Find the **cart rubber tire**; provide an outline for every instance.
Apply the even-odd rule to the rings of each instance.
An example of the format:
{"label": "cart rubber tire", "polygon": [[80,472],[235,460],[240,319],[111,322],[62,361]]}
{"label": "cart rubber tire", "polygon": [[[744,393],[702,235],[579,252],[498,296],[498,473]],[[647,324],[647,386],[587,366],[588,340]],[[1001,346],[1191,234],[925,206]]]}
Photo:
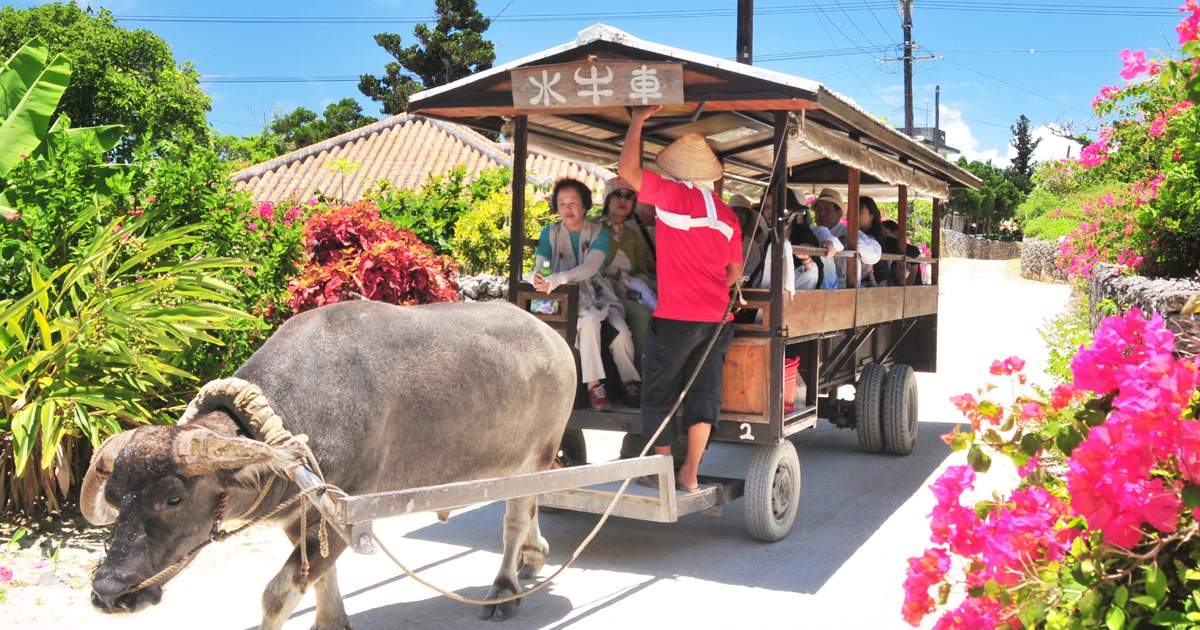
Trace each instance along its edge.
{"label": "cart rubber tire", "polygon": [[881,364],[871,363],[864,367],[856,385],[855,406],[855,427],[860,447],[868,453],[881,453],[885,446],[884,429],[881,416],[883,392],[887,371]]}
{"label": "cart rubber tire", "polygon": [[775,445],[755,447],[745,483],[745,520],[747,531],[754,539],[765,542],[775,542],[787,536],[793,525],[798,508],[801,485],[801,471],[798,455],[793,444],[785,439]]}
{"label": "cart rubber tire", "polygon": [[914,370],[910,365],[895,364],[884,381],[882,411],[885,451],[894,455],[909,455],[913,452],[918,430],[918,394]]}

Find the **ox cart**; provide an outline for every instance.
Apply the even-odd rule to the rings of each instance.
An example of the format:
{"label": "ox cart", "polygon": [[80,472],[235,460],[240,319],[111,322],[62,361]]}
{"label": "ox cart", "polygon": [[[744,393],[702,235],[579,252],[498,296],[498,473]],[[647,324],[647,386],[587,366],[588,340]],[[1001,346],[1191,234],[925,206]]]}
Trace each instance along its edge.
{"label": "ox cart", "polygon": [[[726,168],[718,191],[773,195],[773,206],[760,209],[775,243],[784,242],[786,189],[809,193],[828,187],[840,190],[847,200],[847,260],[857,265],[858,196],[897,201],[900,251],[905,251],[912,199],[933,200],[931,256],[884,255],[885,262],[931,267],[928,283],[906,287],[904,273],[894,286],[862,288],[851,273],[844,289],[797,292],[793,297],[783,291],[784,247],[773,247],[769,289],[744,289],[745,307],[762,315],[735,325],[735,336],[725,358],[722,413],[712,439],[753,449],[747,474],[741,479],[704,478],[700,492],[676,492],[670,456],[631,457],[607,463],[587,463],[583,429],[626,432],[623,457],[642,451],[640,410],[620,407],[607,411],[574,410],[560,452],[572,466],[533,474],[352,497],[324,497],[322,510],[356,551],[370,552],[370,521],[403,513],[444,510],[485,501],[536,495],[546,507],[603,514],[610,507],[620,482],[635,476],[659,475],[659,489],[632,488],[611,508],[612,515],[668,523],[690,513],[717,513],[723,504],[744,496],[747,530],[756,539],[773,542],[788,535],[796,515],[801,481],[798,454],[789,438],[824,420],[855,431],[866,452],[910,454],[917,433],[917,394],[913,371],[936,371],[940,208],[955,189],[979,187],[980,181],[923,144],[899,132],[817,82],[645,41],[602,24],[581,31],[574,41],[412,96],[408,112],[454,122],[512,142],[512,195],[509,300],[528,311],[535,299],[556,304],[553,314],[537,315],[575,347],[579,288],[569,284],[544,294],[522,280],[527,253],[537,242],[526,238],[525,213],[528,149],[611,168],[617,161],[633,104],[664,104],[664,111],[647,123],[642,150],[648,159],[687,131],[706,136]],[[795,379],[785,372],[785,363],[799,366]]]}

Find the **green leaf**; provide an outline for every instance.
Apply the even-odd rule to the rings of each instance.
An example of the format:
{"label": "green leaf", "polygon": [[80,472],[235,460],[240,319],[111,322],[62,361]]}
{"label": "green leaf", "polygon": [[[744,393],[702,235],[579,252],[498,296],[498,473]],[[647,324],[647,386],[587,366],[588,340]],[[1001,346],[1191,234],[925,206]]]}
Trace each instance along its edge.
{"label": "green leaf", "polygon": [[0,67],[0,118],[6,117],[16,109],[22,95],[28,91],[45,67],[49,54],[46,44],[39,38],[35,37],[20,48]]}
{"label": "green leaf", "polygon": [[1176,624],[1186,624],[1188,620],[1184,614],[1176,611],[1165,610],[1157,612],[1151,619],[1150,623],[1155,625],[1164,626],[1172,626]]}
{"label": "green leaf", "polygon": [[36,441],[38,424],[37,420],[38,404],[34,402],[21,409],[13,416],[11,427],[13,438],[13,456],[15,467],[15,473],[18,477],[23,474]]}
{"label": "green leaf", "polygon": [[991,459],[978,444],[973,444],[969,450],[967,456],[968,462],[976,472],[986,472],[990,467]]}
{"label": "green leaf", "polygon": [[1078,430],[1072,427],[1068,427],[1055,438],[1055,443],[1059,450],[1065,455],[1069,456],[1075,448],[1083,441],[1084,437]]}
{"label": "green leaf", "polygon": [[1037,433],[1030,433],[1022,436],[1020,443],[1020,447],[1023,452],[1031,456],[1035,456],[1042,449],[1042,439]]}
{"label": "green leaf", "polygon": [[1167,581],[1164,573],[1155,562],[1145,567],[1146,592],[1159,603],[1164,600],[1167,588]]}
{"label": "green leaf", "polygon": [[10,112],[0,123],[0,175],[6,174],[15,164],[37,148],[43,141],[49,130],[51,117],[68,85],[70,74],[70,62],[60,53],[51,59],[32,84],[20,97]]}
{"label": "green leaf", "polygon": [[1187,508],[1190,508],[1200,506],[1200,487],[1192,484],[1188,484],[1183,488],[1182,497]]}
{"label": "green leaf", "polygon": [[1114,592],[1113,599],[1113,605],[1118,608],[1124,609],[1125,605],[1128,600],[1128,589],[1122,585]]}
{"label": "green leaf", "polygon": [[1130,598],[1130,601],[1151,610],[1157,609],[1158,605],[1157,601],[1152,597],[1148,595],[1140,595]]}
{"label": "green leaf", "polygon": [[1126,617],[1123,609],[1114,605],[1109,608],[1105,620],[1106,627],[1110,630],[1122,630],[1125,626]]}

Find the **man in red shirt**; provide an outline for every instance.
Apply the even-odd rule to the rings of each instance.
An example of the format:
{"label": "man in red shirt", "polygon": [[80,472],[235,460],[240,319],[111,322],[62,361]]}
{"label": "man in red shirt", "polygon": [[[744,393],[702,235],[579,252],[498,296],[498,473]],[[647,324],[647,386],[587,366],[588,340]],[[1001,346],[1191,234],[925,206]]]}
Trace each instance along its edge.
{"label": "man in red shirt", "polygon": [[[683,406],[682,421],[688,437],[688,454],[676,480],[681,490],[692,491],[698,489],[698,468],[712,428],[719,418],[724,356],[732,336],[732,327],[726,324],[731,285],[743,274],[742,236],[737,215],[707,185],[724,177],[721,164],[700,134],[686,134],[659,153],[655,162],[674,180],[642,169],[640,150],[643,125],[661,106],[635,107],[619,161],[619,175],[636,190],[640,201],[655,205],[655,234],[659,299],[642,359],[643,376],[642,405],[643,434],[648,437],[657,429],[700,360],[712,335],[719,334],[718,341],[703,364]],[[654,443],[655,453],[669,454],[674,430],[667,430]]]}

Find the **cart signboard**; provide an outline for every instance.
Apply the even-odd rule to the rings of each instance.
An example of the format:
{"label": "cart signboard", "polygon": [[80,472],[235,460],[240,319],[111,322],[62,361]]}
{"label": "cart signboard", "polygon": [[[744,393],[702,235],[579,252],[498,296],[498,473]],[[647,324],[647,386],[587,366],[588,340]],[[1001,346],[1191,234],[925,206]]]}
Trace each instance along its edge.
{"label": "cart signboard", "polygon": [[521,110],[568,109],[680,104],[684,102],[682,64],[587,60],[578,62],[513,69],[511,73],[513,106]]}

